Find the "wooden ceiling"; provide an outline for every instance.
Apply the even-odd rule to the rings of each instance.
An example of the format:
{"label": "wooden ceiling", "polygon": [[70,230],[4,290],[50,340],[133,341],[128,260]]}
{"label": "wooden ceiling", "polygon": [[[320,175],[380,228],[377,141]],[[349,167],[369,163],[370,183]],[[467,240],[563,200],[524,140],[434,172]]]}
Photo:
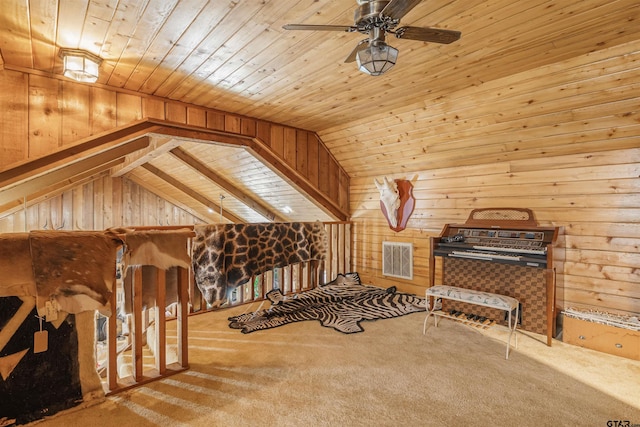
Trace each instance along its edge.
{"label": "wooden ceiling", "polygon": [[[398,140],[411,149],[403,155],[419,150],[427,128],[409,136],[411,112],[427,110],[453,93],[559,61],[640,38],[640,6],[636,0],[531,0],[523,3],[510,0],[423,0],[402,19],[402,25],[434,27],[462,31],[461,39],[449,45],[390,38],[386,41],[400,51],[397,65],[385,75],[374,77],[358,72],[356,64],[343,61],[364,35],[357,33],[282,30],[287,23],[352,25],[356,2],[349,0],[3,0],[0,4],[0,50],[4,69],[60,74],[59,48],[85,49],[103,58],[98,83],[292,126],[316,132],[350,176],[376,175],[370,165],[380,164],[379,174],[388,173],[391,163],[379,162],[399,152]],[[249,212],[238,207],[234,214],[246,221],[257,221],[283,209],[258,182],[265,183],[274,178],[283,189],[287,184],[238,148],[187,143],[179,153],[206,160],[237,183],[237,187],[249,200],[244,205],[258,204]],[[132,176],[143,183],[150,174],[182,168],[193,186],[199,179],[175,152],[131,170]],[[223,167],[225,157],[234,157],[234,161],[266,179],[244,180]],[[296,207],[306,216],[326,219],[322,210],[305,200]],[[217,185],[207,190],[209,199],[218,199],[218,193],[228,195],[229,208],[243,195],[235,195]],[[299,199],[292,189],[287,204]],[[284,219],[298,219],[296,215],[281,214]],[[438,127],[435,122],[424,126]]]}

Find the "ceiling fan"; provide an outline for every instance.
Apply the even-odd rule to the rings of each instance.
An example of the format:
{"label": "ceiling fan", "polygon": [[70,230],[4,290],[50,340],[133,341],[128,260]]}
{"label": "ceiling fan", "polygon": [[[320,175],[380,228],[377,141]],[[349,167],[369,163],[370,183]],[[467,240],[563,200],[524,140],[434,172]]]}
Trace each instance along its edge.
{"label": "ceiling fan", "polygon": [[355,10],[354,25],[319,25],[289,24],[282,26],[286,30],[310,30],[356,32],[368,34],[368,38],[360,41],[346,59],[346,63],[357,61],[360,71],[375,76],[383,74],[396,64],[399,51],[385,42],[386,34],[392,34],[399,38],[444,44],[448,44],[459,39],[461,34],[459,31],[422,27],[403,26],[398,28],[399,20],[423,0],[356,0],[359,7]]}

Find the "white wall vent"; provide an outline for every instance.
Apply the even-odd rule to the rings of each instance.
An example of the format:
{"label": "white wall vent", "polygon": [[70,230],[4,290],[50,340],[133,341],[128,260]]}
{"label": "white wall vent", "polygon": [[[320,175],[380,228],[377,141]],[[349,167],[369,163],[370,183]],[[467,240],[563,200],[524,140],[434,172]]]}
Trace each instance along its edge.
{"label": "white wall vent", "polygon": [[412,243],[394,242],[383,242],[382,250],[383,266],[382,273],[384,276],[388,276],[411,280],[413,279],[413,247]]}

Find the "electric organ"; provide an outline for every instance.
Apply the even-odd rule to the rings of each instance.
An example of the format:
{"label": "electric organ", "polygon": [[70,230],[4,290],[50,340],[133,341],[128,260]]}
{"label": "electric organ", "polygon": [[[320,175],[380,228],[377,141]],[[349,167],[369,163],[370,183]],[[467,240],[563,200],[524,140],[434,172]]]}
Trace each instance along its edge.
{"label": "electric organ", "polygon": [[[474,209],[464,224],[447,224],[438,237],[431,237],[429,264],[429,286],[441,284],[511,296],[520,301],[520,329],[547,336],[547,345],[551,345],[552,337],[557,336],[556,319],[559,311],[556,307],[556,290],[561,279],[564,252],[560,227],[539,227],[531,210],[519,208]],[[504,314],[494,309],[469,305],[461,302],[446,301],[446,310],[470,313],[474,310],[477,315],[500,321]]]}

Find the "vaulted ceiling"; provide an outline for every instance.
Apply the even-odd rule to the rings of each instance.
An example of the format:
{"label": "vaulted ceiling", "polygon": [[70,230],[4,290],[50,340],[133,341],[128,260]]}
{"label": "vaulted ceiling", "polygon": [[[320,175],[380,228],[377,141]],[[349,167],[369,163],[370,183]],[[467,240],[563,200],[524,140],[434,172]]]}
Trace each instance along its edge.
{"label": "vaulted ceiling", "polygon": [[[364,34],[328,31],[287,31],[282,28],[286,23],[352,25],[357,2],[349,0],[3,0],[0,5],[0,49],[3,68],[57,74],[61,72],[60,48],[85,49],[103,58],[98,84],[207,107],[316,132],[350,176],[367,175],[376,159],[390,155],[399,134],[408,130],[398,127],[410,111],[426,109],[447,95],[537,67],[640,38],[640,6],[636,0],[589,0],[579,1],[533,0],[518,3],[511,0],[422,0],[402,18],[402,25],[458,30],[463,36],[449,45],[388,37],[387,42],[401,51],[396,66],[385,75],[374,77],[358,72],[356,62],[344,63]],[[139,182],[158,179],[182,167],[186,196],[208,174],[185,159],[199,159],[229,179],[210,188],[206,197],[216,200],[221,194],[232,213],[244,221],[261,221],[268,218],[297,219],[295,214],[283,214],[283,206],[295,203],[297,192],[269,168],[242,149],[213,144],[202,145],[172,141],[163,157],[140,163],[127,172]],[[297,207],[302,216],[328,219],[327,213],[304,197]],[[376,141],[360,151],[367,129],[377,128]],[[278,200],[268,190],[283,187],[290,196]],[[224,168],[230,156],[244,173]],[[359,150],[343,148],[355,143]]]}

